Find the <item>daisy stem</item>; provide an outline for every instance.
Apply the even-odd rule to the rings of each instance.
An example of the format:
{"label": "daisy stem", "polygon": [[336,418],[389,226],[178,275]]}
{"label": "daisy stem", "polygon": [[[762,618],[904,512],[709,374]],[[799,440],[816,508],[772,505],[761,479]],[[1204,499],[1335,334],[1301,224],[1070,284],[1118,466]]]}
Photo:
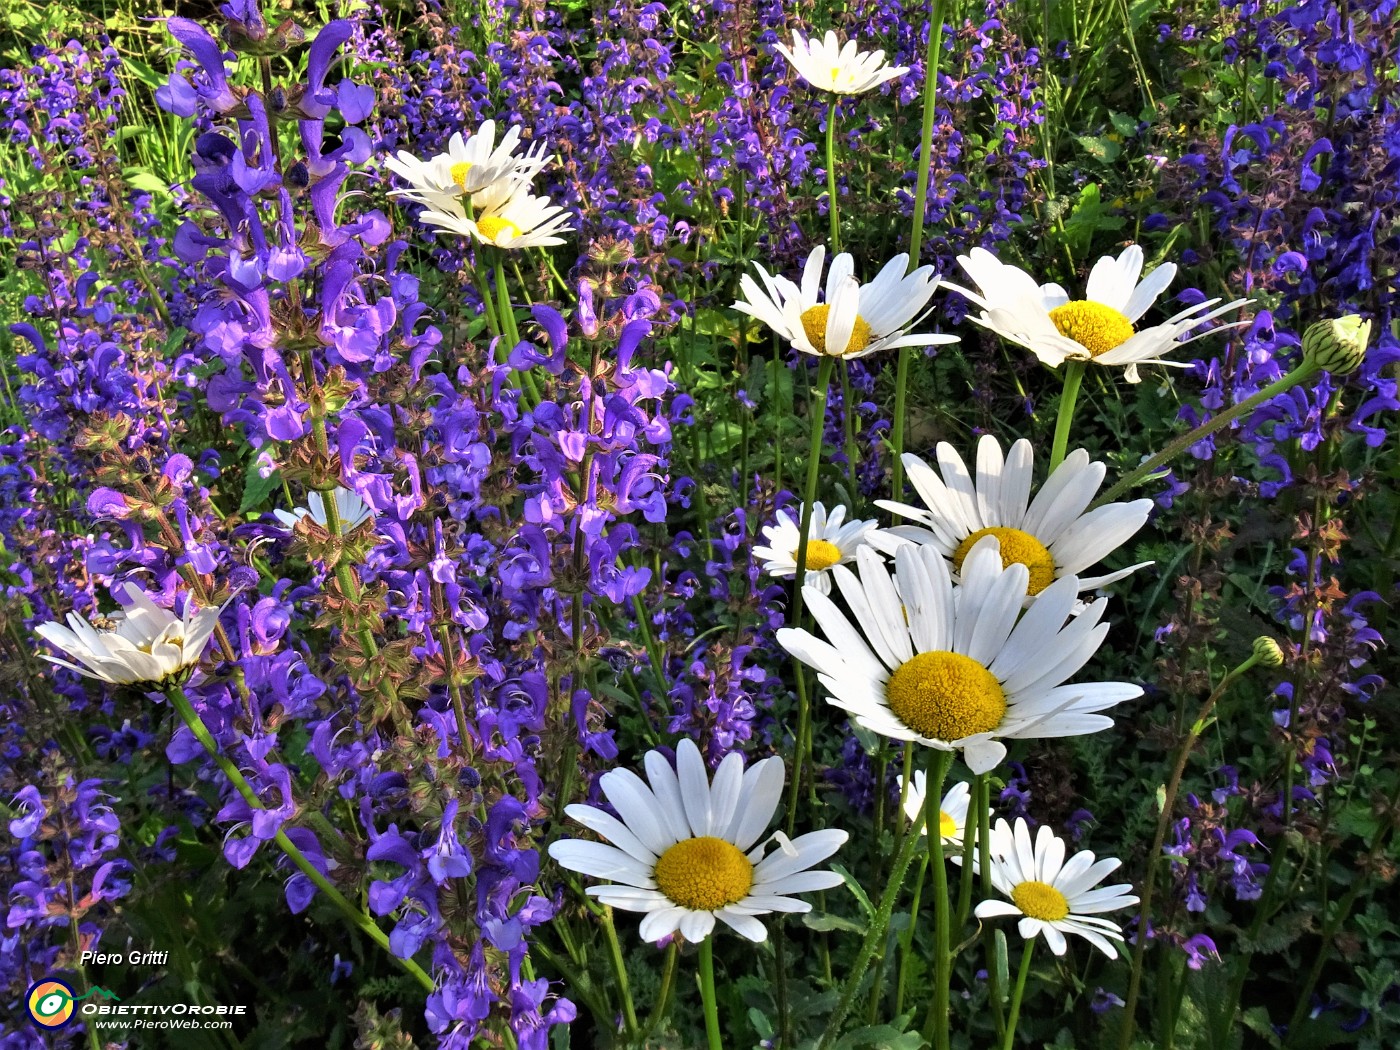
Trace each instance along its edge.
{"label": "daisy stem", "polygon": [[1036,941],[1034,937],[1025,940],[1020,966],[1010,1005],[1010,1009],[1003,1046],[1003,1050],[1013,1050],[1015,1034],[1025,986]]}
{"label": "daisy stem", "polygon": [[[975,880],[972,861],[977,835],[965,818],[964,823],[962,850],[962,864],[959,879],[958,903],[954,927],[960,934],[964,928],[971,903],[972,886]],[[986,790],[986,773],[975,775],[972,791],[972,804],[980,811],[982,797]]]}
{"label": "daisy stem", "polygon": [[1207,721],[1216,704],[1233,682],[1261,661],[1259,655],[1252,655],[1224,677],[1204,702],[1186,736],[1178,747],[1172,773],[1162,790],[1161,805],[1153,840],[1147,856],[1147,867],[1141,889],[1138,913],[1138,932],[1133,952],[1129,984],[1124,1006],[1124,1018],[1118,1041],[1119,1050],[1129,1050],[1135,1030],[1135,1012],[1140,990],[1148,937],[1146,933],[1154,891],[1157,871],[1167,831],[1170,825],[1176,799],[1191,751],[1208,725]]}
{"label": "daisy stem", "polygon": [[673,990],[679,950],[679,941],[673,938],[667,948],[662,971],[661,985],[652,1014],[643,1033],[644,1041],[656,1031],[668,1016]]}
{"label": "daisy stem", "polygon": [[610,958],[621,994],[625,1031],[629,1038],[638,1032],[637,1020],[625,963],[613,920],[613,909],[608,906],[603,906],[600,918],[607,939]]}
{"label": "daisy stem", "polygon": [[914,821],[894,861],[875,915],[867,930],[854,964],[850,968],[836,1008],[831,1015],[815,1049],[825,1050],[837,1037],[857,991],[869,972],[871,962],[878,948],[884,945],[888,928],[895,904],[903,887],[906,874],[921,840],[918,821]]}
{"label": "daisy stem", "polygon": [[839,252],[839,216],[838,212],[835,164],[835,121],[838,102],[838,96],[833,96],[827,111],[825,144],[826,158],[829,220],[830,220],[829,251],[833,256]]}
{"label": "daisy stem", "polygon": [[[931,164],[933,130],[936,114],[936,95],[943,25],[941,0],[931,0],[929,30],[925,64],[922,122],[916,191],[910,237],[908,272],[912,273],[920,264]],[[908,376],[913,347],[901,347],[898,351],[892,436],[893,452],[891,499],[903,501],[904,475],[903,460]]]}
{"label": "daisy stem", "polygon": [[1060,399],[1048,470],[1052,472],[1064,461],[1069,435],[1085,369],[1085,363],[1081,361],[1066,361],[1062,392]]}
{"label": "daisy stem", "polygon": [[709,1050],[724,1050],[719,1024],[714,978],[713,951],[713,934],[704,938],[699,947],[699,974]]}
{"label": "daisy stem", "polygon": [[[399,958],[392,950],[387,935],[365,914],[353,906],[308,859],[283,830],[279,829],[273,839],[287,856],[342,913],[351,924],[360,930],[383,949],[426,990],[431,993],[436,989],[434,980],[410,958]],[[189,700],[181,686],[172,684],[165,689],[165,694],[181,719],[234,786],[251,809],[259,811],[267,809],[234,763],[223,753]]]}
{"label": "daisy stem", "polygon": [[[794,579],[794,595],[791,625],[801,627],[804,600],[803,595],[813,504],[815,500],[823,434],[834,359],[824,354],[819,361],[815,392],[810,407],[810,437]],[[794,657],[793,663],[798,685],[797,759],[789,788],[788,809],[788,828],[789,834],[794,826],[800,785],[805,777],[811,777],[810,702],[806,690],[803,664]]]}
{"label": "daisy stem", "polygon": [[1256,408],[1315,375],[1321,369],[1306,360],[1275,382],[1167,444],[1160,452],[1129,473],[1096,500],[1090,509],[1104,505],[1130,490],[1196,443],[1237,419],[1250,413]]}
{"label": "daisy stem", "polygon": [[842,403],[843,430],[850,498],[854,507],[858,495],[856,475],[856,467],[858,456],[854,429],[855,413],[851,398],[851,389],[849,375],[849,361],[843,357],[840,361],[840,383]]}
{"label": "daisy stem", "polygon": [[950,930],[948,884],[941,830],[941,803],[944,782],[952,760],[952,753],[931,748],[926,760],[925,826],[929,845],[929,862],[934,878],[933,892],[935,913],[934,928],[934,970],[933,993],[924,1027],[924,1034],[934,1050],[948,1050],[949,1038]]}
{"label": "daisy stem", "polygon": [[[991,898],[993,889],[991,878],[990,851],[990,780],[984,775],[979,785],[977,799],[977,836],[981,890],[983,898]],[[988,942],[987,965],[989,997],[992,1008],[995,1031],[1000,1036],[1004,1030],[1004,1022],[999,970],[996,959],[995,939]]]}

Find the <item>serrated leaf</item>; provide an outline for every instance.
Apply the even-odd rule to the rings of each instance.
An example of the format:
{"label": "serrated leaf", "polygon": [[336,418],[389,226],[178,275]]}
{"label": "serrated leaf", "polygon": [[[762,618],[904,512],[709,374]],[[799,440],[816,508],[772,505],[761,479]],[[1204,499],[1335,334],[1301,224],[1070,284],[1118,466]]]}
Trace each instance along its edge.
{"label": "serrated leaf", "polygon": [[902,1032],[890,1025],[878,1025],[859,1028],[845,1035],[835,1044],[836,1050],[916,1050],[925,1045],[923,1037],[917,1032]]}
{"label": "serrated leaf", "polygon": [[1137,135],[1138,121],[1126,114],[1115,111],[1110,111],[1110,120],[1115,130],[1122,136],[1129,137]]}
{"label": "serrated leaf", "polygon": [[273,491],[281,485],[280,472],[275,471],[266,478],[262,477],[254,463],[250,463],[249,468],[245,476],[245,486],[238,510],[240,515],[261,505]]}

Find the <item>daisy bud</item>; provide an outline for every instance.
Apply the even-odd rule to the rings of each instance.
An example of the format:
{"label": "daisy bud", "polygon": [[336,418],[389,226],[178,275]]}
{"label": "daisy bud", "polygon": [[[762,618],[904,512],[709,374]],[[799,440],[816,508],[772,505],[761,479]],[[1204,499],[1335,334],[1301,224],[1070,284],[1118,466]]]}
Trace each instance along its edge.
{"label": "daisy bud", "polygon": [[1316,322],[1306,329],[1302,338],[1304,361],[1338,376],[1344,376],[1356,371],[1364,358],[1371,331],[1371,321],[1356,315],[1348,315],[1343,317]]}
{"label": "daisy bud", "polygon": [[1266,636],[1260,636],[1253,641],[1253,653],[1259,664],[1268,667],[1277,667],[1282,665],[1284,661],[1284,655],[1281,648],[1277,642]]}

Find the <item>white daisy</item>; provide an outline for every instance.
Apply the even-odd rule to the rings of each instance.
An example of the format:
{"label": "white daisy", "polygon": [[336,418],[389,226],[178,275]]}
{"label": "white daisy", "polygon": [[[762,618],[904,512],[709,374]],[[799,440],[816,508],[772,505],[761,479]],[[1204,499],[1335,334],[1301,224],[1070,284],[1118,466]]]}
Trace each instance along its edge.
{"label": "white daisy", "polygon": [[780,43],[776,48],[789,62],[800,76],[814,88],[838,94],[861,94],[908,73],[910,68],[886,65],[883,50],[860,52],[854,39],[842,44],[834,31],[828,30],[823,39],[805,38],[794,29],[792,48]]}
{"label": "white daisy", "polygon": [[1066,953],[1066,932],[1080,935],[1112,959],[1118,955],[1110,940],[1123,941],[1121,929],[1115,922],[1097,917],[1098,913],[1123,909],[1139,902],[1128,883],[1093,889],[1122,863],[1117,859],[1095,860],[1095,853],[1085,850],[1065,861],[1066,844],[1044,824],[1038,830],[1034,845],[1024,818],[1017,818],[1014,829],[1000,818],[990,834],[990,860],[992,884],[1011,901],[987,900],[978,904],[974,912],[979,919],[1020,914],[1019,931],[1028,940],[1042,933],[1054,955]]}
{"label": "white daisy", "polygon": [[816,669],[833,705],[849,712],[861,726],[884,736],[946,750],[960,750],[970,771],[985,773],[1005,758],[1003,739],[1078,736],[1109,728],[1113,720],[1097,712],[1141,695],[1142,689],[1127,683],[1062,684],[1094,656],[1109,628],[1099,622],[1108,601],[1100,598],[1065,626],[1077,599],[1078,580],[1063,576],[1034,598],[1021,616],[1029,571],[1021,564],[1003,567],[994,538],[976,545],[963,565],[961,586],[954,588],[945,559],[931,547],[906,544],[898,550],[893,579],[876,551],[863,547],[857,555],[860,578],[842,565],[830,570],[858,628],[818,588],[806,587],[803,595],[826,640],[800,629],[780,628],[776,639],[793,656]]}
{"label": "white daisy", "polygon": [[156,604],[132,582],[124,587],[130,606],[106,618],[116,626],[100,630],[75,613],[67,614],[68,627],[52,621],[35,628],[40,638],[74,658],[77,663],[45,655],[47,661],[110,684],[158,684],[196,665],[217,624],[221,608],[196,609],[188,602],[182,619]]}
{"label": "white daisy", "polygon": [[720,764],[711,783],[698,747],[687,738],[677,745],[675,770],[660,751],[648,752],[644,760],[649,784],[628,769],[613,769],[600,778],[601,789],[621,819],[588,805],[568,805],[566,814],[615,845],[581,840],[560,840],[550,844],[549,855],[565,868],[622,884],[589,887],[586,893],[615,908],[646,913],[639,930],[644,940],[655,942],[679,930],[684,939],[697,943],[711,934],[717,918],[756,943],[766,939],[766,926],[755,917],[772,912],[808,912],[811,905],[788,894],[833,888],[843,881],[835,872],[807,870],[832,855],[849,837],[844,830],[820,830],[790,840],[775,834],[781,847],[764,856],[769,839],[759,842],[775,813],[785,779],[783,761],[775,756],[745,769],[742,756],[732,751]]}
{"label": "white daisy", "polygon": [[475,133],[464,139],[460,132],[453,133],[446,151],[422,161],[405,150],[385,160],[385,166],[410,184],[409,188],[392,190],[391,194],[436,208],[470,194],[475,209],[486,208],[513,194],[517,184],[529,183],[548,161],[543,142],[536,141],[522,154],[515,153],[521,139],[521,127],[513,126],[507,130],[499,146],[494,146],[495,122],[488,119]]}
{"label": "white daisy", "polygon": [[740,278],[743,297],[732,308],[760,320],[804,353],[858,358],[889,348],[957,343],[957,336],[930,334],[906,334],[907,329],[916,322],[939,284],[931,266],[924,266],[906,275],[908,256],[902,254],[889,261],[872,282],[863,286],[854,278],[852,257],[844,252],[833,258],[826,280],[824,298],[819,299],[826,247],[819,245],[812,250],[805,265],[800,286],[781,276],[772,276],[756,262],[763,288],[747,273]]}
{"label": "white daisy", "polygon": [[570,213],[564,208],[551,202],[549,198],[531,194],[518,186],[515,193],[487,208],[470,214],[454,201],[441,201],[437,207],[425,210],[418,215],[422,221],[500,248],[518,249],[556,245],[565,243],[560,234],[574,232]]}
{"label": "white daisy", "polygon": [[[941,838],[945,846],[957,851],[948,855],[957,865],[962,863],[961,851],[963,847],[970,800],[970,785],[966,782],[958,782],[947,791],[940,802],[940,826]],[[904,810],[910,821],[920,825],[920,834],[927,834],[927,828],[922,825],[927,791],[927,774],[921,770],[915,770],[912,783],[907,789]],[[901,775],[898,779],[902,793],[904,790],[904,779]],[[972,838],[976,839],[976,828],[974,823]],[[976,863],[974,852],[974,868]]]}
{"label": "white daisy", "polygon": [[[879,526],[873,519],[845,522],[846,506],[836,506],[828,513],[822,502],[813,502],[806,561],[805,585],[817,587],[824,594],[830,592],[829,570],[833,565],[852,562],[858,549]],[[765,527],[762,531],[768,545],[755,547],[753,553],[770,575],[784,579],[795,579],[797,568],[796,560],[800,541],[800,511],[795,519],[784,510],[778,510],[777,524]]]}
{"label": "white daisy", "polygon": [[969,319],[1034,352],[1043,363],[1056,368],[1066,360],[1092,361],[1104,366],[1126,366],[1125,379],[1138,383],[1138,364],[1149,363],[1187,367],[1189,362],[1161,360],[1161,355],[1214,332],[1247,324],[1246,320],[1223,325],[1186,339],[1181,337],[1203,323],[1251,302],[1243,298],[1218,307],[1219,297],[1182,310],[1162,324],[1136,331],[1133,325],[1148,311],[1176,274],[1175,264],[1164,263],[1139,282],[1144,257],[1140,247],[1132,244],[1116,258],[1101,257],[1090,272],[1084,299],[1072,300],[1059,284],[1038,285],[1028,272],[1001,262],[987,250],[978,247],[957,259],[977,287],[976,292],[943,281],[943,286],[958,292],[983,309],[980,317],[969,315]]}
{"label": "white daisy", "polygon": [[[908,478],[924,506],[915,506],[888,500],[875,500],[876,506],[919,523],[887,529],[876,535],[875,542],[889,552],[891,543],[913,542],[931,546],[952,562],[954,575],[961,570],[970,549],[988,535],[997,537],[1004,564],[1021,563],[1029,570],[1028,594],[1035,596],[1059,578],[1079,575],[1126,542],[1144,525],[1154,504],[1150,499],[1108,504],[1085,513],[1105,477],[1106,467],[1080,448],[1065,458],[1030,501],[1033,466],[1032,444],[1024,438],[1015,442],[1005,460],[997,439],[985,434],[978,443],[975,478],[951,444],[941,442],[935,450],[940,474],[918,456],[906,453],[902,458]],[[1103,576],[1078,578],[1080,591],[1091,591],[1121,579],[1152,562],[1143,562]]]}
{"label": "white daisy", "polygon": [[[373,515],[372,509],[354,492],[339,486],[334,492],[334,500],[342,531],[349,532]],[[324,499],[321,493],[313,490],[308,493],[308,508],[296,508],[289,512],[274,508],[273,515],[288,529],[293,529],[301,519],[309,516],[321,528],[329,530],[328,520]]]}

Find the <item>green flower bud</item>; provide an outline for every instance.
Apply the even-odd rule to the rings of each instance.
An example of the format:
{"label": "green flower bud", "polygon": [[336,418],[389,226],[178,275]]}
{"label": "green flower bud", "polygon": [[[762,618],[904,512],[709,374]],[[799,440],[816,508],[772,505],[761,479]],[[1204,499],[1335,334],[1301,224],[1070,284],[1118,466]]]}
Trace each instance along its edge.
{"label": "green flower bud", "polygon": [[1281,666],[1284,661],[1284,655],[1281,648],[1277,642],[1266,636],[1260,636],[1253,641],[1253,654],[1262,666],[1273,667]]}
{"label": "green flower bud", "polygon": [[1324,369],[1336,376],[1344,376],[1356,371],[1363,359],[1370,339],[1371,321],[1356,315],[1348,315],[1343,317],[1316,322],[1306,329],[1302,338],[1304,360],[1318,368]]}

